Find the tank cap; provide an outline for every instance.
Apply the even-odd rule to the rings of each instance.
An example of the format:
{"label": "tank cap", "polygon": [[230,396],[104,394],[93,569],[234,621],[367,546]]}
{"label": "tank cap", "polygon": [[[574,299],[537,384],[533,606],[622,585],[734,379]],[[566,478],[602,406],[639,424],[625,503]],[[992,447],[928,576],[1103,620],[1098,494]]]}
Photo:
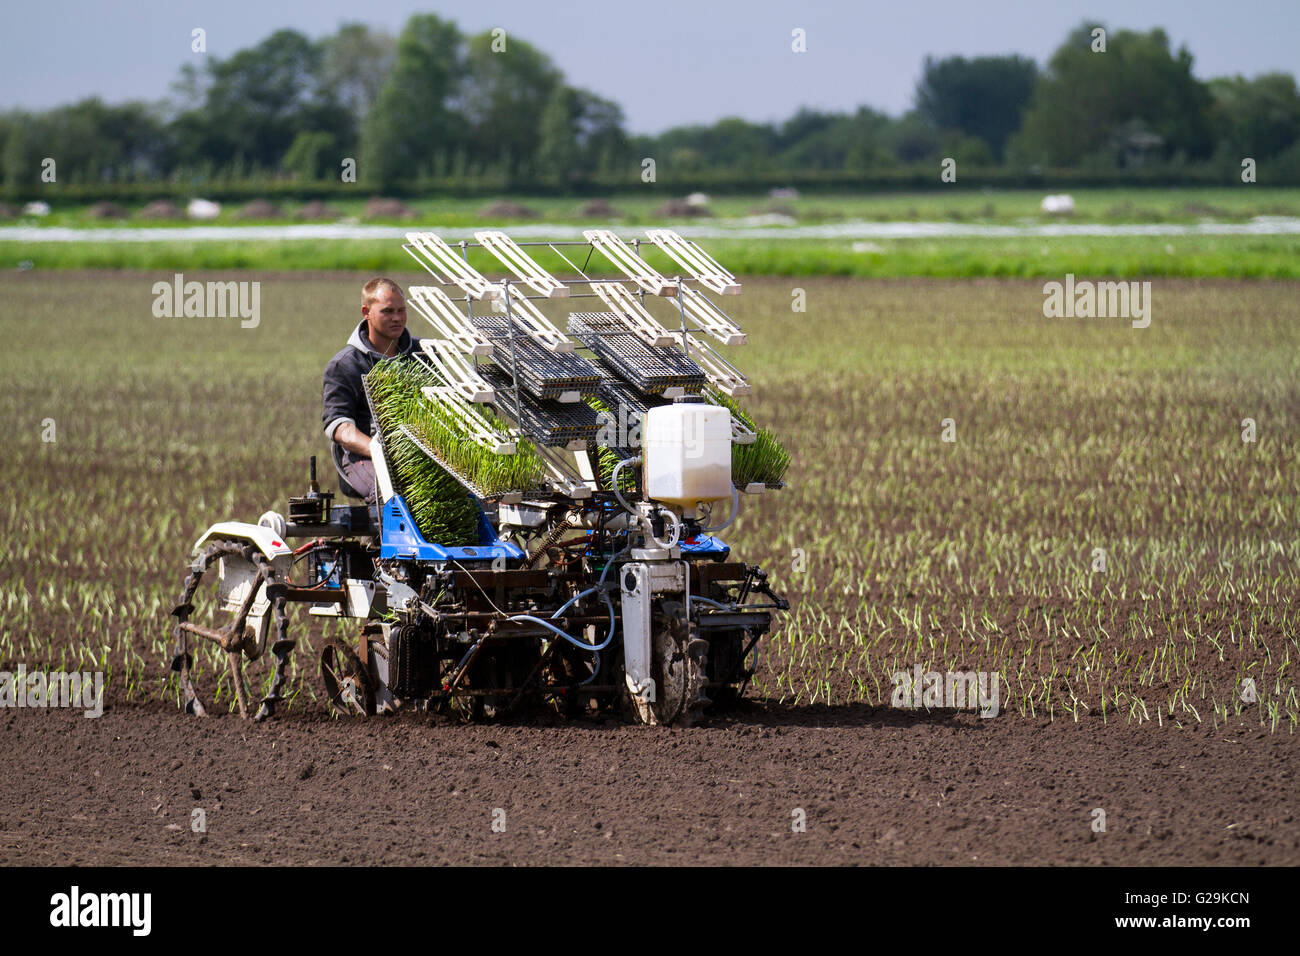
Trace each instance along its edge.
{"label": "tank cap", "polygon": [[704,404],[705,400],[701,395],[685,394],[672,399],[674,404]]}

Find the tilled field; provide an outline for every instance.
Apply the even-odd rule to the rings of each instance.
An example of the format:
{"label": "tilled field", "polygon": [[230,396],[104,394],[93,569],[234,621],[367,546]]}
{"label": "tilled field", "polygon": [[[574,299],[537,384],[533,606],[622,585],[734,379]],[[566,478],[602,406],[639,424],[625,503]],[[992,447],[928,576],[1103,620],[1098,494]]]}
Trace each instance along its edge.
{"label": "tilled field", "polygon": [[[0,707],[0,863],[931,863],[1296,864],[1300,858],[1296,805],[1300,560],[1300,309],[1295,283],[1160,281],[1150,329],[1115,320],[1045,320],[1040,282],[750,281],[734,310],[752,343],[733,357],[757,384],[751,412],[783,438],[795,457],[788,490],[752,502],[725,536],[743,560],[762,563],[795,607],[765,644],[746,706],[701,728],[662,730],[552,718],[475,727],[413,715],[363,722],[329,719],[314,668],[324,625],[292,612],[299,645],[283,715],[265,726],[241,722],[208,661],[198,677],[213,718],[183,719],[168,674],[168,620],[193,540],[215,520],[251,520],[304,488],[306,455],[325,453],[319,429],[319,370],[348,335],[362,277],[250,275],[264,284],[260,325],[242,330],[238,319],[157,319],[149,312],[154,275],[71,275],[2,277],[0,414],[18,450],[0,461],[7,499],[0,507],[0,669],[106,671],[105,715]],[[897,676],[914,671],[996,674],[999,715],[894,706]],[[791,313],[792,288],[806,291],[808,313]]]}
{"label": "tilled field", "polygon": [[[97,721],[66,713],[0,712],[8,755],[0,814],[0,863],[9,864],[639,864],[1052,864],[1247,865],[1300,863],[1300,822],[1295,813],[1298,754],[1293,739],[1256,729],[1174,731],[1153,726],[915,714],[866,706],[798,707],[759,702],[727,720],[687,731],[606,724],[441,726],[411,717],[358,724],[303,717],[255,727],[231,718],[187,722],[164,706],[115,706]],[[191,828],[196,808],[205,813],[206,833]],[[1105,812],[1105,832],[1094,831],[1098,808]],[[806,831],[796,832],[797,810],[805,811]]]}

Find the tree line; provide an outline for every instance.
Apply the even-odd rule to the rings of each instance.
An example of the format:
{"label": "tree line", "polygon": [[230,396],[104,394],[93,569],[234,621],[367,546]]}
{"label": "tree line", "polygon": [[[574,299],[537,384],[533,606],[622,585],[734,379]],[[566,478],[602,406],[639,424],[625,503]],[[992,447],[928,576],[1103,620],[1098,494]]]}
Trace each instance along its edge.
{"label": "tree line", "polygon": [[111,105],[94,98],[40,112],[15,110],[0,114],[0,182],[10,194],[37,192],[47,158],[57,162],[57,182],[90,186],[166,182],[182,187],[270,180],[291,185],[347,181],[349,164],[357,182],[379,189],[489,182],[497,187],[569,191],[643,183],[652,159],[654,179],[676,182],[820,181],[839,184],[912,172],[907,181],[937,180],[941,162],[1015,176],[1055,171],[1107,178],[1220,180],[1238,174],[1247,159],[1259,167],[1261,182],[1300,184],[1300,98],[1294,77],[1284,72],[1198,80],[1187,49],[1172,50],[1164,30],[1108,32],[1090,23],[1074,29],[1043,67],[1020,55],[926,59],[911,110],[896,118],[865,106],[847,113],[803,109],[782,123],[755,123],[735,117],[646,136],[629,135],[619,104],[569,83],[549,56],[524,40],[498,30],[467,36],[452,22],[433,14],[412,15],[396,38],[357,22],[315,41],[290,28],[276,31],[253,47],[184,67],[164,100]]}

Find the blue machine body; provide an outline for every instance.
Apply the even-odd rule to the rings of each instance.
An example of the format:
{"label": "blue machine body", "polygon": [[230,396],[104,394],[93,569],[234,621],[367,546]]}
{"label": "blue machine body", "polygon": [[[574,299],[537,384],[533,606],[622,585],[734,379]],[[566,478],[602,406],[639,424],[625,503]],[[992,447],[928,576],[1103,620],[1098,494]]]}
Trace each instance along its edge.
{"label": "blue machine body", "polygon": [[491,525],[476,498],[474,503],[479,506],[479,543],[474,546],[444,546],[426,541],[421,535],[405,501],[401,495],[395,495],[384,504],[380,513],[381,535],[380,558],[385,559],[404,559],[420,561],[441,562],[450,560],[463,561],[490,561],[498,558],[521,559],[527,556],[517,545],[500,539]]}
{"label": "blue machine body", "polygon": [[[497,558],[522,559],[527,555],[515,544],[501,539],[491,525],[477,498],[475,502],[479,507],[479,543],[473,546],[445,546],[427,541],[422,537],[402,495],[395,495],[380,509],[381,541],[380,558],[436,562],[455,561],[490,561]],[[721,560],[730,553],[730,547],[719,539],[707,535],[681,541],[680,546],[683,558],[702,558]]]}

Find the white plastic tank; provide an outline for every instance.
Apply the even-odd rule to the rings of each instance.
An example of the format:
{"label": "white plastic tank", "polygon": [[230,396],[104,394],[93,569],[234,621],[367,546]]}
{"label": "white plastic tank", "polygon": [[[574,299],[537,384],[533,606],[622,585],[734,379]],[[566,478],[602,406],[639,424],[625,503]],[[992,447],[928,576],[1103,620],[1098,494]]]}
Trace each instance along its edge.
{"label": "white plastic tank", "polygon": [[645,413],[642,429],[644,478],[647,498],[683,508],[693,508],[697,503],[729,499],[732,493],[731,464],[731,416],[726,408],[705,403],[696,396],[687,396],[669,405],[653,407]]}

